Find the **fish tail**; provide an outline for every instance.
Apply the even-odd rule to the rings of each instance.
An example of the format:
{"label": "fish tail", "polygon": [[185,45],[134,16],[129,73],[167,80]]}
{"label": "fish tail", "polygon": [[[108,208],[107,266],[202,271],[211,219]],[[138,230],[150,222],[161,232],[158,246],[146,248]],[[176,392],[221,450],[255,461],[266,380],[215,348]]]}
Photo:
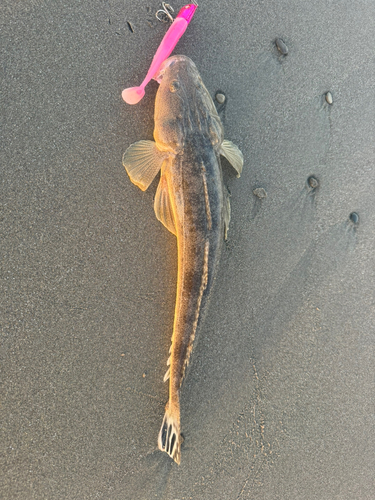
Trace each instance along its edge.
{"label": "fish tail", "polygon": [[166,406],[166,409],[163,421],[158,438],[158,446],[161,451],[165,451],[177,464],[180,464],[180,449],[182,440],[180,434],[180,413],[179,404],[173,404],[169,401]]}

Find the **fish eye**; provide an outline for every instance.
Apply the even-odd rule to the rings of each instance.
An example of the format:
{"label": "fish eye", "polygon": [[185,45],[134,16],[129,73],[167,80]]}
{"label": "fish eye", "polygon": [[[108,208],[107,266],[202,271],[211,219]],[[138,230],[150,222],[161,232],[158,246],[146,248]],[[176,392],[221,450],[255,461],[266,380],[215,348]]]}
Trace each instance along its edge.
{"label": "fish eye", "polygon": [[171,92],[176,92],[178,89],[179,91],[180,85],[179,81],[175,80],[171,82],[169,88]]}

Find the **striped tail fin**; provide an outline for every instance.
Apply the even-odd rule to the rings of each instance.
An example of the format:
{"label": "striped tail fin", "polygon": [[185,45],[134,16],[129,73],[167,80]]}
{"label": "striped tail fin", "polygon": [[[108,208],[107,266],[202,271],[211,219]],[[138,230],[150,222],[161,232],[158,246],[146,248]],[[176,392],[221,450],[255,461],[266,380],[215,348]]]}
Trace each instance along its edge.
{"label": "striped tail fin", "polygon": [[179,407],[175,405],[172,406],[168,401],[162,425],[158,437],[158,446],[160,450],[165,452],[178,464],[180,464],[180,449],[181,445],[180,426],[180,416]]}

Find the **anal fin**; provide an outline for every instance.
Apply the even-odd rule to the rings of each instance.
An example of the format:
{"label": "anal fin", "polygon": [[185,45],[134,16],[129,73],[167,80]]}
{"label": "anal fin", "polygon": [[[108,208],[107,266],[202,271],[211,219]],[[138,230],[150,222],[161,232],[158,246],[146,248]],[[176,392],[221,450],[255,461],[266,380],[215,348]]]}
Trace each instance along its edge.
{"label": "anal fin", "polygon": [[224,199],[223,210],[224,230],[224,240],[226,241],[228,236],[228,232],[231,215],[230,196],[229,192],[224,187]]}
{"label": "anal fin", "polygon": [[163,379],[163,382],[167,382],[165,381],[169,380],[170,376],[170,367],[169,367],[166,372]]}

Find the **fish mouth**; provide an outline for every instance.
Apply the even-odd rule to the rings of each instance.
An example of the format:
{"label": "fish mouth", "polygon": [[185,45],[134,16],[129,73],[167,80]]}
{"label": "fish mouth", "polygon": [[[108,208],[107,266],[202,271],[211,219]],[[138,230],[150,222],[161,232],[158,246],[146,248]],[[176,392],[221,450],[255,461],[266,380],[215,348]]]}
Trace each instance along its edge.
{"label": "fish mouth", "polygon": [[164,74],[167,68],[174,65],[176,62],[183,61],[191,61],[189,58],[183,55],[176,55],[171,57],[170,57],[163,62],[156,73],[153,78],[155,80],[160,84]]}

